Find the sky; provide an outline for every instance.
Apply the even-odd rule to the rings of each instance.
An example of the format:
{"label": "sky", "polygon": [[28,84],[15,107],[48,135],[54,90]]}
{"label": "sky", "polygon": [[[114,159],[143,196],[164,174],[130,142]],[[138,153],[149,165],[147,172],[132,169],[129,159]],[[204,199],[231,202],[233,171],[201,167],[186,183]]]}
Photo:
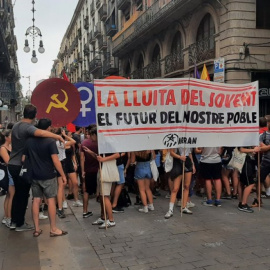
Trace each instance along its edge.
{"label": "sky", "polygon": [[15,29],[14,30],[17,40],[18,48],[17,52],[18,62],[21,77],[20,81],[23,87],[24,96],[29,89],[29,79],[24,77],[30,76],[30,90],[33,91],[36,85],[36,82],[43,79],[48,79],[53,64],[53,60],[56,59],[60,48],[61,42],[71,20],[77,4],[79,0],[35,0],[35,26],[41,30],[45,52],[41,54],[37,51],[39,44],[39,38],[36,39],[35,44],[38,61],[35,65],[31,62],[32,52],[32,38],[28,36],[29,46],[31,50],[28,54],[23,51],[25,39],[25,33],[28,27],[32,26],[32,0],[13,0],[14,8]]}

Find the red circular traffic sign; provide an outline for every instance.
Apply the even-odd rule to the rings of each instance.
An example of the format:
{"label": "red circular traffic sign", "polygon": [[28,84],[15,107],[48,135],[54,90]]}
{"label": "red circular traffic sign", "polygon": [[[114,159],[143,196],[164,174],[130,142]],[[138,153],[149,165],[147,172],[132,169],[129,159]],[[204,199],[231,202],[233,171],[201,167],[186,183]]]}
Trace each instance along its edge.
{"label": "red circular traffic sign", "polygon": [[43,81],[34,89],[31,100],[32,104],[37,107],[37,119],[46,118],[51,119],[53,126],[58,127],[64,126],[69,123],[73,121],[78,115],[80,111],[81,103],[80,99],[80,95],[76,87],[71,83],[62,79],[56,78],[51,78]]}

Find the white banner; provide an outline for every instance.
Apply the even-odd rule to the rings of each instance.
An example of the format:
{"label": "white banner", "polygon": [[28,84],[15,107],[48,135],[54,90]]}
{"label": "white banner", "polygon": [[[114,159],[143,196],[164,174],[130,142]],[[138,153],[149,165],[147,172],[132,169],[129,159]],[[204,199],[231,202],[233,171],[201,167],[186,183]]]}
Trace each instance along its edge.
{"label": "white banner", "polygon": [[100,153],[127,152],[131,151],[185,147],[243,146],[258,145],[259,138],[258,113],[258,82],[246,84],[224,84],[194,79],[185,78],[181,79],[126,80],[94,80],[96,113],[98,130],[98,144]]}

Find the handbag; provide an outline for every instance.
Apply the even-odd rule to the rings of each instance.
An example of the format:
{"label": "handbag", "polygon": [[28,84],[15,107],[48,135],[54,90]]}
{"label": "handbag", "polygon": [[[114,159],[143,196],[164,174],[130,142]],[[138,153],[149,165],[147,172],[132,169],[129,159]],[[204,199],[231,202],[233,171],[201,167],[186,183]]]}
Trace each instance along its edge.
{"label": "handbag", "polygon": [[242,169],[244,165],[247,153],[246,155],[246,153],[242,153],[238,150],[237,146],[233,151],[231,160],[230,161],[228,164],[228,166],[238,170],[241,174],[242,170]]}
{"label": "handbag", "polygon": [[173,157],[171,156],[169,151],[168,151],[165,158],[164,167],[166,173],[171,171],[173,167]]}
{"label": "handbag", "polygon": [[4,191],[8,191],[9,183],[9,179],[8,172],[6,164],[0,163],[0,186]]}
{"label": "handbag", "polygon": [[157,181],[159,176],[159,172],[156,164],[155,159],[153,159],[150,161],[150,165],[153,179],[156,181]]}
{"label": "handbag", "polygon": [[116,164],[116,160],[114,159],[115,160],[106,161],[102,163],[101,176],[101,181],[106,182],[118,182],[120,179],[119,172]]}
{"label": "handbag", "polygon": [[32,184],[33,176],[32,167],[30,161],[28,157],[26,157],[21,168],[20,174],[19,175],[22,180],[27,184]]}

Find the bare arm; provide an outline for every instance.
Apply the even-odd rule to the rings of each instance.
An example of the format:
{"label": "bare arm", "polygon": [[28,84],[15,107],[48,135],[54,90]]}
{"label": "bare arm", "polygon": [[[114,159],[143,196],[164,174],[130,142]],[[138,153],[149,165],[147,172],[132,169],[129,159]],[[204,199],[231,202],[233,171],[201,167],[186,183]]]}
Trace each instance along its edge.
{"label": "bare arm", "polygon": [[64,130],[62,130],[62,135],[64,136],[65,140],[66,140],[65,145],[66,146],[68,147],[76,144],[76,141],[71,137],[67,136]]}
{"label": "bare arm", "polygon": [[186,159],[186,157],[184,156],[179,155],[175,153],[174,149],[170,149],[170,155],[174,158],[179,159],[183,161],[187,160]]}
{"label": "bare arm", "polygon": [[59,159],[57,154],[52,154],[51,157],[55,167],[57,171],[58,171],[62,178],[62,180],[64,184],[67,183],[66,175],[65,174],[63,170],[62,165]]}
{"label": "bare arm", "polygon": [[88,148],[84,146],[82,146],[82,147],[85,152],[85,153],[89,154],[96,159],[97,159],[97,154]]}
{"label": "bare arm", "polygon": [[2,146],[0,149],[0,155],[4,161],[6,163],[4,164],[8,164],[10,158],[8,152],[6,148]]}
{"label": "bare arm", "polygon": [[65,143],[64,139],[59,135],[53,133],[45,130],[37,129],[36,131],[35,129],[34,136],[37,137],[47,137],[55,139],[60,141],[64,143]]}
{"label": "bare arm", "polygon": [[270,150],[270,145],[265,145],[262,141],[260,144],[260,151],[262,152],[266,152]]}
{"label": "bare arm", "polygon": [[80,152],[80,157],[81,169],[82,177],[85,177],[85,172],[84,168],[85,156],[83,151]]}
{"label": "bare arm", "polygon": [[240,152],[243,153],[250,153],[259,152],[259,149],[256,147],[250,149],[242,147],[240,147]]}
{"label": "bare arm", "polygon": [[116,159],[120,157],[120,154],[119,153],[115,153],[115,154],[105,157],[97,156],[97,160],[100,162],[103,162],[112,160]]}

